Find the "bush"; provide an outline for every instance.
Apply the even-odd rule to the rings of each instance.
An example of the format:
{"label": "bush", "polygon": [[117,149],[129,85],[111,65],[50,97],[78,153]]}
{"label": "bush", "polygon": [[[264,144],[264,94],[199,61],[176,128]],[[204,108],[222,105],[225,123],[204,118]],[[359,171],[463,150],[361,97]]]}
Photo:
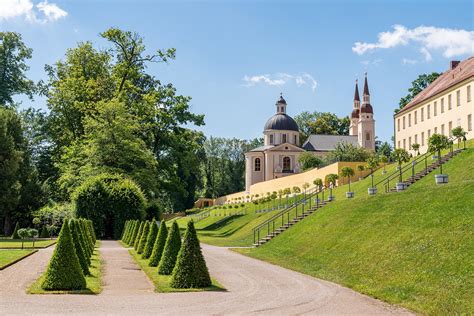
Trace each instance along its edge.
{"label": "bush", "polygon": [[19,223],[17,222],[13,232],[11,236],[11,239],[20,239],[20,237],[18,233],[18,231],[20,228]]}
{"label": "bush", "polygon": [[193,221],[189,221],[187,227],[184,237],[183,243],[181,246],[177,259],[176,264],[173,270],[170,286],[174,288],[200,288],[212,286],[212,282],[203,256],[201,250],[199,241],[196,232]]}
{"label": "bush", "polygon": [[179,229],[178,224],[174,221],[168,234],[166,242],[160,262],[158,266],[158,273],[162,275],[170,275],[172,272],[175,265],[177,256],[181,246],[181,238]]}
{"label": "bush", "polygon": [[149,232],[150,224],[147,220],[144,225],[144,226],[141,237],[139,243],[137,251],[138,254],[142,254],[144,250]]}
{"label": "bush", "polygon": [[95,232],[100,238],[109,237],[119,239],[126,219],[139,219],[143,217],[143,212],[146,201],[144,195],[138,185],[131,180],[118,175],[105,174],[101,174],[88,179],[74,191],[72,198],[77,216],[93,220]]}
{"label": "bush", "polygon": [[145,210],[145,219],[148,220],[156,219],[160,220],[162,216],[162,211],[158,203],[154,202],[148,205]]}
{"label": "bush", "polygon": [[135,227],[136,223],[136,220],[131,220],[127,234],[124,238],[123,242],[128,245],[131,239],[134,232]]}
{"label": "bush", "polygon": [[140,224],[140,221],[136,220],[135,219],[134,228],[133,226],[133,231],[127,244],[133,248],[134,242],[138,233],[139,228]]}
{"label": "bush", "polygon": [[162,256],[163,250],[165,246],[168,233],[168,230],[165,221],[161,221],[159,226],[159,230],[156,238],[154,243],[152,253],[150,257],[149,266],[155,267],[158,266]]}
{"label": "bush", "polygon": [[141,239],[141,237],[145,222],[143,221],[141,221],[140,224],[136,237],[133,244],[133,248],[136,250],[138,250],[138,246]]}
{"label": "bush", "polygon": [[40,238],[49,238],[50,236],[47,228],[45,224],[42,228],[41,232],[40,233]]}
{"label": "bush", "polygon": [[70,220],[70,224],[69,224],[73,241],[77,256],[84,275],[86,275],[90,274],[89,269],[89,262],[87,259],[87,255],[82,242],[81,232],[79,230],[79,222],[78,224],[76,220]]}
{"label": "bush", "polygon": [[34,212],[33,211],[33,216],[39,219],[41,223],[49,228],[48,237],[57,234],[60,228],[62,227],[64,220],[74,218],[73,210],[71,204],[67,203],[50,203],[45,206]]}
{"label": "bush", "polygon": [[155,219],[152,219],[152,221],[150,225],[149,234],[148,234],[144,250],[142,256],[143,259],[148,259],[151,255],[156,237],[158,233],[158,226]]}
{"label": "bush", "polygon": [[53,255],[49,263],[42,286],[43,289],[48,290],[78,290],[86,288],[86,282],[75,249],[69,225],[67,221],[64,221]]}

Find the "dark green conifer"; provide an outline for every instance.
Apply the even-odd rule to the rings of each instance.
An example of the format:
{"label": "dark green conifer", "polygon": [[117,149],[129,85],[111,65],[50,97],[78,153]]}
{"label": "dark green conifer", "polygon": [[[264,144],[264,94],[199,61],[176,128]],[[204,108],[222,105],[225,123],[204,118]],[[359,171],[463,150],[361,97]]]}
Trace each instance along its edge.
{"label": "dark green conifer", "polygon": [[145,221],[142,221],[140,224],[138,232],[133,244],[133,248],[137,251],[138,250],[138,246],[141,239],[142,232],[145,224]]}
{"label": "dark green conifer", "polygon": [[150,225],[148,221],[146,221],[144,225],[144,226],[141,237],[139,243],[137,251],[138,254],[142,254],[144,250],[149,232]]}
{"label": "dark green conifer", "polygon": [[153,219],[150,225],[149,233],[148,234],[147,239],[144,250],[142,254],[142,258],[144,259],[148,259],[151,255],[158,231],[158,226],[155,220],[156,219]]}
{"label": "dark green conifer", "polygon": [[90,274],[89,270],[89,266],[90,262],[87,259],[87,255],[83,247],[82,238],[80,234],[79,228],[77,220],[70,220],[69,227],[70,225],[71,234],[73,239],[74,245],[78,259],[84,275],[88,275]]}
{"label": "dark green conifer", "polygon": [[158,273],[162,275],[170,275],[172,272],[175,265],[177,256],[181,246],[181,238],[179,229],[178,224],[174,221],[168,234],[166,242],[160,262],[158,266]]}
{"label": "dark green conifer", "polygon": [[200,245],[194,225],[192,220],[188,222],[188,223],[184,238],[177,259],[176,264],[173,270],[170,286],[174,288],[202,288],[211,286],[212,283],[204,257],[203,257]]}
{"label": "dark green conifer", "polygon": [[45,274],[45,278],[42,284],[42,288],[46,290],[78,290],[86,288],[86,282],[75,249],[74,244],[69,225],[67,220],[65,220],[59,235],[55,250],[51,259],[49,265]]}
{"label": "dark green conifer", "polygon": [[18,231],[20,228],[18,221],[15,226],[14,230],[11,236],[11,239],[20,239],[20,237],[18,233]]}
{"label": "dark green conifer", "polygon": [[161,257],[163,253],[164,246],[165,246],[168,233],[168,230],[165,221],[161,221],[159,226],[159,230],[153,246],[152,254],[151,254],[149,262],[149,266],[155,267],[159,264]]}

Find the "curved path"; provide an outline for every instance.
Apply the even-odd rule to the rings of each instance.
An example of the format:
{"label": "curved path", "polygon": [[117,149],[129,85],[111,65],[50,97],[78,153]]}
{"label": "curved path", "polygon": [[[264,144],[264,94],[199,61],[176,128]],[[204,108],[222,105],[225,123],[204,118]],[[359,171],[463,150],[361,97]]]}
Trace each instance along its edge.
{"label": "curved path", "polygon": [[235,253],[225,248],[203,245],[203,249],[210,272],[227,290],[226,292],[162,293],[154,293],[152,284],[134,262],[127,250],[114,241],[102,241],[101,254],[105,264],[104,291],[99,295],[26,295],[24,290],[45,268],[53,248],[43,250],[0,272],[0,310],[10,315],[15,314],[128,314],[142,315],[147,314],[186,314],[190,315],[225,314],[269,314],[274,315],[315,314],[329,314],[336,315],[347,314],[356,315],[409,314],[406,310],[396,308],[343,287]]}

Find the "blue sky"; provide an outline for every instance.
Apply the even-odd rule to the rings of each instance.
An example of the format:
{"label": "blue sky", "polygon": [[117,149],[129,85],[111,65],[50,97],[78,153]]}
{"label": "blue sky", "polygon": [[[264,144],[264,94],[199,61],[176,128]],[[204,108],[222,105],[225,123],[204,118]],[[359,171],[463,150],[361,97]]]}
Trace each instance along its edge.
{"label": "blue sky", "polygon": [[[473,1],[338,1],[134,1],[90,0],[76,1],[54,0],[0,0],[0,30],[20,32],[28,46],[34,49],[29,75],[33,80],[45,79],[44,66],[63,58],[66,49],[73,47],[80,41],[90,40],[99,47],[106,48],[108,44],[97,35],[111,26],[134,31],[142,35],[149,50],[173,47],[177,48],[177,59],[169,64],[156,64],[149,66],[149,71],[164,82],[172,82],[180,93],[192,97],[192,111],[205,114],[206,126],[202,128],[206,135],[243,138],[261,137],[265,121],[275,112],[274,104],[281,91],[288,102],[288,113],[293,116],[303,111],[330,111],[340,116],[347,115],[351,112],[355,78],[362,79],[367,70],[378,138],[389,141],[393,131],[392,113],[400,98],[406,94],[411,81],[422,73],[447,70],[449,60],[461,60],[474,55]],[[44,99],[38,98],[33,102],[19,97],[23,107],[47,108]]]}

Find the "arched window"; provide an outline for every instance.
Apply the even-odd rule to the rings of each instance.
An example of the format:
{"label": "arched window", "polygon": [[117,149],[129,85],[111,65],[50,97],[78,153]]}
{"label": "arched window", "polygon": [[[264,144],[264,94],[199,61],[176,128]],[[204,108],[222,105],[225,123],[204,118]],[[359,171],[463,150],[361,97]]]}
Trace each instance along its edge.
{"label": "arched window", "polygon": [[287,172],[291,170],[291,161],[289,157],[284,157],[283,160],[283,172]]}
{"label": "arched window", "polygon": [[368,131],[366,134],[366,140],[370,140],[370,134]]}
{"label": "arched window", "polygon": [[260,171],[261,169],[261,163],[260,158],[256,158],[255,161],[255,166],[254,170],[256,171]]}
{"label": "arched window", "polygon": [[270,144],[273,144],[274,142],[274,136],[272,135],[268,136],[270,137]]}

